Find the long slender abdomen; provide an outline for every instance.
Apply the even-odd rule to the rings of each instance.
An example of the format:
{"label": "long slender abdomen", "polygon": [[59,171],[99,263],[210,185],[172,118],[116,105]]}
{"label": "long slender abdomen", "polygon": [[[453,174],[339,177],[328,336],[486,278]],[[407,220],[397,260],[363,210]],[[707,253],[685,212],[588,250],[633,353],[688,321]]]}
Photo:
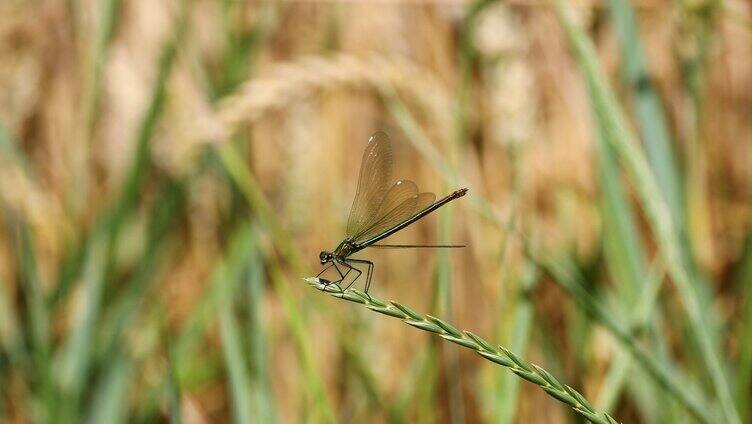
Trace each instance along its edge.
{"label": "long slender abdomen", "polygon": [[404,228],[432,212],[445,204],[466,194],[468,190],[466,187],[461,189],[457,190],[436,202],[435,202],[402,223],[374,237],[356,245],[354,251],[358,251]]}

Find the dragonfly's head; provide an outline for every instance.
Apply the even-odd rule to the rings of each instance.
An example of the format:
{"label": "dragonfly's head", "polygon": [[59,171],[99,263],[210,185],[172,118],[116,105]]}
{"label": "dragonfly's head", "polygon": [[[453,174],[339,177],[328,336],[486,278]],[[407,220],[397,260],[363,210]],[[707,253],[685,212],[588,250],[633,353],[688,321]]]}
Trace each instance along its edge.
{"label": "dragonfly's head", "polygon": [[323,251],[319,254],[320,262],[322,265],[332,261],[333,259],[333,255],[331,252]]}

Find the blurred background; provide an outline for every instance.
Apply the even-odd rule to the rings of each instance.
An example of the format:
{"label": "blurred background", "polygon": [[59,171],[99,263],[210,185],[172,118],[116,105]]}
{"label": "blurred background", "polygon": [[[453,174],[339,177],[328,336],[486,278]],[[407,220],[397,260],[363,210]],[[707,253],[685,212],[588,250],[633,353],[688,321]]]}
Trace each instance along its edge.
{"label": "blurred background", "polygon": [[752,422],[752,27],[750,4],[741,0],[608,1],[520,0],[298,0],[219,1],[189,0],[4,0],[0,12],[0,422],[322,422],[581,423],[579,416],[535,385],[468,350],[363,307],[319,293],[301,279],[319,273],[318,251],[333,249],[342,239],[368,135],[380,129],[391,136],[396,158],[395,174],[441,196],[466,185],[470,193],[388,240],[393,243],[460,243],[468,248],[448,250],[366,250],[355,256],[376,262],[372,294],[434,315],[512,350],[581,392],[595,407],[622,422]]}

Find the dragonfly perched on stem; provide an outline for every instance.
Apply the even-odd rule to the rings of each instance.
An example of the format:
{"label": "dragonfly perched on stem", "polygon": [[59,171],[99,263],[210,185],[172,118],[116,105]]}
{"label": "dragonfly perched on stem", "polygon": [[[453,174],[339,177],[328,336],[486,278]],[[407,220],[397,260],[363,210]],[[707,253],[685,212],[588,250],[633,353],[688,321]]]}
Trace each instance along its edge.
{"label": "dragonfly perched on stem", "polygon": [[[333,284],[343,284],[351,272],[358,273],[344,290],[353,285],[364,272],[355,265],[366,265],[365,293],[368,293],[373,274],[374,264],[370,260],[350,258],[353,254],[368,247],[377,248],[459,248],[465,245],[397,245],[375,244],[383,239],[401,230],[451,201],[466,195],[468,188],[462,188],[437,201],[433,193],[419,192],[417,185],[409,180],[392,181],[393,157],[391,143],[388,136],[381,131],[371,135],[363,156],[356,193],[347,223],[345,239],[332,251],[321,251],[319,257],[321,265],[329,264],[316,276],[324,285]],[[319,277],[333,266],[340,279],[331,281]]]}

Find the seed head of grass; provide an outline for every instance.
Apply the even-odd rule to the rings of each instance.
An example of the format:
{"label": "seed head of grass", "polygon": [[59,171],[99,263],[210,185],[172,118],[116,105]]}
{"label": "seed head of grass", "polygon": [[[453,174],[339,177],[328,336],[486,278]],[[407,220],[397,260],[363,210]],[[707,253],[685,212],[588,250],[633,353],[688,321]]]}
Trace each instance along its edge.
{"label": "seed head of grass", "polygon": [[451,342],[473,350],[486,359],[507,368],[520,377],[538,386],[551,396],[570,407],[576,412],[591,422],[599,424],[613,424],[618,422],[608,414],[598,413],[590,403],[578,392],[567,385],[561,383],[552,375],[542,368],[523,359],[504,347],[493,345],[482,338],[469,331],[462,331],[450,324],[439,318],[421,314],[410,307],[394,301],[384,301],[374,296],[355,289],[344,289],[336,283],[323,283],[319,278],[306,278],[305,281],[313,287],[338,298],[360,304],[371,310],[389,316],[397,318],[416,328],[434,333]]}

